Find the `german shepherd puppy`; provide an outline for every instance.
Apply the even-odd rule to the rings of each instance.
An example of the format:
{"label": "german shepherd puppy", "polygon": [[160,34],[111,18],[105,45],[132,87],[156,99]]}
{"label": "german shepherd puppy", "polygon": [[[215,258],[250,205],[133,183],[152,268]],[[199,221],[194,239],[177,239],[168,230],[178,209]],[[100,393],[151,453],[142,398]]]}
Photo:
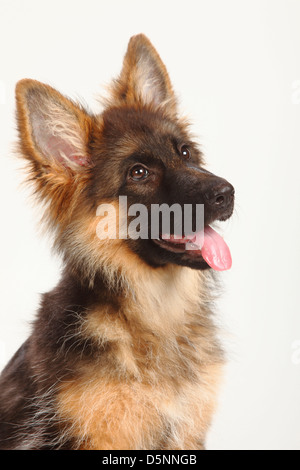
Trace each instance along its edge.
{"label": "german shepherd puppy", "polygon": [[[54,236],[54,245],[65,261],[62,279],[54,290],[44,295],[31,335],[6,366],[0,378],[0,449],[68,449],[81,450],[140,449],[204,449],[206,435],[213,413],[223,365],[223,355],[212,318],[212,304],[216,289],[214,271],[227,269],[231,266],[230,253],[224,241],[209,225],[217,220],[226,220],[233,213],[234,189],[228,182],[205,170],[202,155],[190,135],[187,122],[178,116],[176,98],[165,66],[149,40],[142,34],[131,38],[119,78],[113,81],[102,114],[93,115],[49,86],[30,79],[21,80],[16,87],[17,116],[20,154],[27,162],[29,174],[28,178],[45,210],[43,219]],[[119,215],[119,196],[127,197],[128,205],[139,203],[149,208],[151,204],[204,204],[204,244],[197,245],[197,235],[177,237],[174,229],[167,238],[161,230],[157,239],[121,237],[101,239],[97,235],[97,206],[110,203]],[[196,245],[194,250],[187,249],[188,243]]]}

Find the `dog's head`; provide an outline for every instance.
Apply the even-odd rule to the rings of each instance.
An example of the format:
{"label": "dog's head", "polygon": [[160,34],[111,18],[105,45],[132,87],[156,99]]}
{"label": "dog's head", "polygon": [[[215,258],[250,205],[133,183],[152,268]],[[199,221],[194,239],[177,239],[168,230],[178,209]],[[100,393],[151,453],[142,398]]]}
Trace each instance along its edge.
{"label": "dog's head", "polygon": [[[17,105],[21,152],[30,164],[31,178],[40,197],[46,204],[46,219],[55,230],[58,245],[63,251],[68,262],[88,260],[89,269],[97,270],[98,263],[111,262],[113,257],[127,263],[131,255],[136,260],[141,259],[148,265],[155,267],[172,263],[199,269],[211,267],[221,270],[230,267],[230,253],[222,238],[208,225],[217,220],[225,220],[232,215],[234,200],[234,191],[231,184],[205,170],[201,152],[189,134],[187,123],[178,116],[176,98],[166,69],[155,49],[144,35],[137,35],[130,40],[120,77],[112,83],[103,113],[96,115],[91,114],[47,85],[31,80],[23,80],[17,84]],[[115,215],[117,227],[114,240],[101,239],[97,230],[100,219],[108,226]],[[123,223],[124,210],[129,222],[139,231],[141,236],[120,235],[120,227]],[[152,212],[153,205],[160,208],[165,207],[170,218],[169,230],[165,230],[162,215]],[[197,227],[197,205],[204,208],[204,227]],[[126,210],[120,206],[120,195],[126,202]],[[153,235],[154,216],[158,228]],[[184,213],[188,207],[190,221]],[[146,209],[141,219],[141,207]],[[113,209],[109,216],[109,204]],[[178,223],[184,231],[178,231]],[[186,231],[186,221],[189,227]]]}

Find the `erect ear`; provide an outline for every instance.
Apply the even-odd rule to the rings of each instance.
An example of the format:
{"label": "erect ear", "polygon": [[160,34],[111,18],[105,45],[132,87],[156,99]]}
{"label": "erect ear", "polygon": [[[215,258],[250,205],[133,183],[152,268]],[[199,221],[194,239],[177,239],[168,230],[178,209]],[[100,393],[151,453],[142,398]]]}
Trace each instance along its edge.
{"label": "erect ear", "polygon": [[72,172],[82,171],[83,167],[89,166],[90,162],[88,152],[88,142],[91,129],[91,118],[85,111],[71,101],[49,86],[33,80],[26,79],[19,81],[16,88],[17,114],[21,148],[23,155],[39,168],[58,171],[70,170]]}
{"label": "erect ear", "polygon": [[176,114],[176,98],[174,93],[172,87],[167,70],[159,55],[147,37],[142,34],[131,37],[128,47],[127,52],[125,56],[121,73],[118,79],[113,82],[112,91],[113,99],[119,104],[125,103],[132,104],[148,105],[157,108],[162,108],[167,112],[172,115]]}

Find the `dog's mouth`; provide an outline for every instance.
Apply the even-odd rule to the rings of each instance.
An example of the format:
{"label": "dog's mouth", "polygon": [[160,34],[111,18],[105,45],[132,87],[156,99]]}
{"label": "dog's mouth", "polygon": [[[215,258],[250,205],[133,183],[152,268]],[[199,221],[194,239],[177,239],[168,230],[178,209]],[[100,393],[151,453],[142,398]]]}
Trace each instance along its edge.
{"label": "dog's mouth", "polygon": [[198,233],[188,236],[180,237],[176,235],[169,235],[165,234],[161,235],[159,239],[154,239],[153,241],[162,248],[172,253],[183,254],[190,259],[196,261],[200,261],[204,260],[212,269],[219,271],[224,271],[230,269],[232,265],[232,260],[229,248],[222,237],[213,229],[209,226],[205,226],[203,230]]}

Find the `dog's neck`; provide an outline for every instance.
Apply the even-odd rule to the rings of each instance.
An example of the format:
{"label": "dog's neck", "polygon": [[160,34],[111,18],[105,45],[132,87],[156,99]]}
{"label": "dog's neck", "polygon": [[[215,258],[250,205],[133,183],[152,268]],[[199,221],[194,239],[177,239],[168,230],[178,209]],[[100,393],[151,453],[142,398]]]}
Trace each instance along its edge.
{"label": "dog's neck", "polygon": [[115,271],[113,275],[108,269],[100,269],[94,277],[92,284],[78,273],[74,274],[68,267],[65,272],[64,278],[72,277],[82,290],[87,308],[96,308],[97,304],[109,306],[110,310],[117,312],[121,309],[129,322],[136,322],[153,331],[162,332],[168,332],[186,321],[186,315],[192,312],[201,312],[201,305],[206,308],[211,300],[208,287],[213,280],[210,272],[197,271],[189,268],[170,264],[163,267],[155,268],[143,264],[127,269],[126,273],[121,271]]}

